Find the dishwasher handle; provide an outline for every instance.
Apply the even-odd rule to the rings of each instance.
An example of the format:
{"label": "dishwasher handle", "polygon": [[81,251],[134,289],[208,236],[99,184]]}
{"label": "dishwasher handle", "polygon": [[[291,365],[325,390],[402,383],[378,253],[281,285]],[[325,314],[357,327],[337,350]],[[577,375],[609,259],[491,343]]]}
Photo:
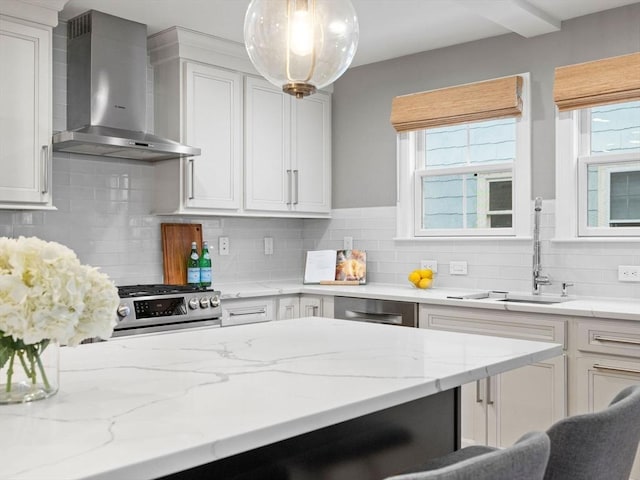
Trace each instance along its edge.
{"label": "dishwasher handle", "polygon": [[372,322],[377,323],[397,325],[402,325],[402,317],[400,314],[390,313],[384,313],[370,312],[351,310],[345,310],[345,316],[347,319],[360,320]]}

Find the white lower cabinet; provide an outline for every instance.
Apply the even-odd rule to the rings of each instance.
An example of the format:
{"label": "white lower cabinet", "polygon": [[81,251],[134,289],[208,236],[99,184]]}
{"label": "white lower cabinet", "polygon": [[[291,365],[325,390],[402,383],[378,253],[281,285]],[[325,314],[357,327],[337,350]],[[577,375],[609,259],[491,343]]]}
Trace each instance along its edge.
{"label": "white lower cabinet", "polygon": [[255,298],[222,300],[222,326],[229,326],[261,322],[276,320],[275,304],[276,304],[274,297],[259,297]]}
{"label": "white lower cabinet", "polygon": [[[588,413],[605,409],[618,392],[630,385],[640,384],[640,322],[627,322],[607,319],[589,320],[576,320],[575,341],[576,349],[573,372],[576,384],[576,393],[573,404],[575,414]],[[639,448],[630,478],[632,480],[640,480],[640,450]]]}
{"label": "white lower cabinet", "polygon": [[[551,359],[462,386],[462,446],[477,444],[503,447],[510,446],[524,433],[534,430],[543,431],[567,414],[567,370],[566,355]],[[559,343],[566,347],[566,319],[558,316],[451,307],[420,305],[419,326],[423,328]]]}
{"label": "white lower cabinet", "polygon": [[285,295],[277,297],[277,319],[279,320],[313,316],[333,318],[334,312],[334,307],[333,296],[313,295],[301,294],[303,295]]}
{"label": "white lower cabinet", "polygon": [[311,316],[316,316],[330,318],[334,318],[334,296],[314,295],[303,294],[300,298],[300,315],[304,317]]}
{"label": "white lower cabinet", "polygon": [[281,296],[277,298],[277,320],[292,319],[300,317],[300,300],[298,295],[289,295],[285,296]]}

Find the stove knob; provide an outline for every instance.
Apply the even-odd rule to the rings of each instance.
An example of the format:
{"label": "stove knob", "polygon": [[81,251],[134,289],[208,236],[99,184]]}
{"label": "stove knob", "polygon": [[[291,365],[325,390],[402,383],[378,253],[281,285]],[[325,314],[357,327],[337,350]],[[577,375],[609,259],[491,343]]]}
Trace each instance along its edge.
{"label": "stove knob", "polygon": [[188,302],[189,308],[193,310],[197,309],[199,304],[198,299],[196,298],[191,298]]}
{"label": "stove knob", "polygon": [[202,297],[200,300],[200,307],[203,308],[208,308],[209,306],[209,299],[206,297]]}
{"label": "stove knob", "polygon": [[118,306],[117,311],[118,320],[123,319],[128,316],[131,312],[130,307],[122,304]]}
{"label": "stove knob", "polygon": [[210,303],[211,307],[218,307],[220,304],[220,299],[219,295],[215,295],[210,298]]}

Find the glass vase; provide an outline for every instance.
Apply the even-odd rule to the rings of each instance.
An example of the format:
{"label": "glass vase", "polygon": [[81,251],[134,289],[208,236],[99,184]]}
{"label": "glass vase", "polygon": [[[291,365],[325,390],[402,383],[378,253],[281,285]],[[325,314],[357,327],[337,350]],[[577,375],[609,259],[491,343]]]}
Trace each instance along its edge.
{"label": "glass vase", "polygon": [[0,404],[24,403],[47,398],[53,395],[58,391],[59,381],[59,346],[57,342],[47,340],[34,344],[24,344],[20,339],[0,344],[0,396]]}

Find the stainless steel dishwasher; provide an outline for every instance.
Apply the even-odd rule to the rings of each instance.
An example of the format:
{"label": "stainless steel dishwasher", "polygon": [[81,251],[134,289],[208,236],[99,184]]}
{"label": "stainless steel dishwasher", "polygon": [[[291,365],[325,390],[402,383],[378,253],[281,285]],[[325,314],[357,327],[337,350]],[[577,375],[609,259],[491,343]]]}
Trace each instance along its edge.
{"label": "stainless steel dishwasher", "polygon": [[418,327],[418,303],[386,300],[336,296],[334,302],[334,318],[369,322],[411,327]]}

